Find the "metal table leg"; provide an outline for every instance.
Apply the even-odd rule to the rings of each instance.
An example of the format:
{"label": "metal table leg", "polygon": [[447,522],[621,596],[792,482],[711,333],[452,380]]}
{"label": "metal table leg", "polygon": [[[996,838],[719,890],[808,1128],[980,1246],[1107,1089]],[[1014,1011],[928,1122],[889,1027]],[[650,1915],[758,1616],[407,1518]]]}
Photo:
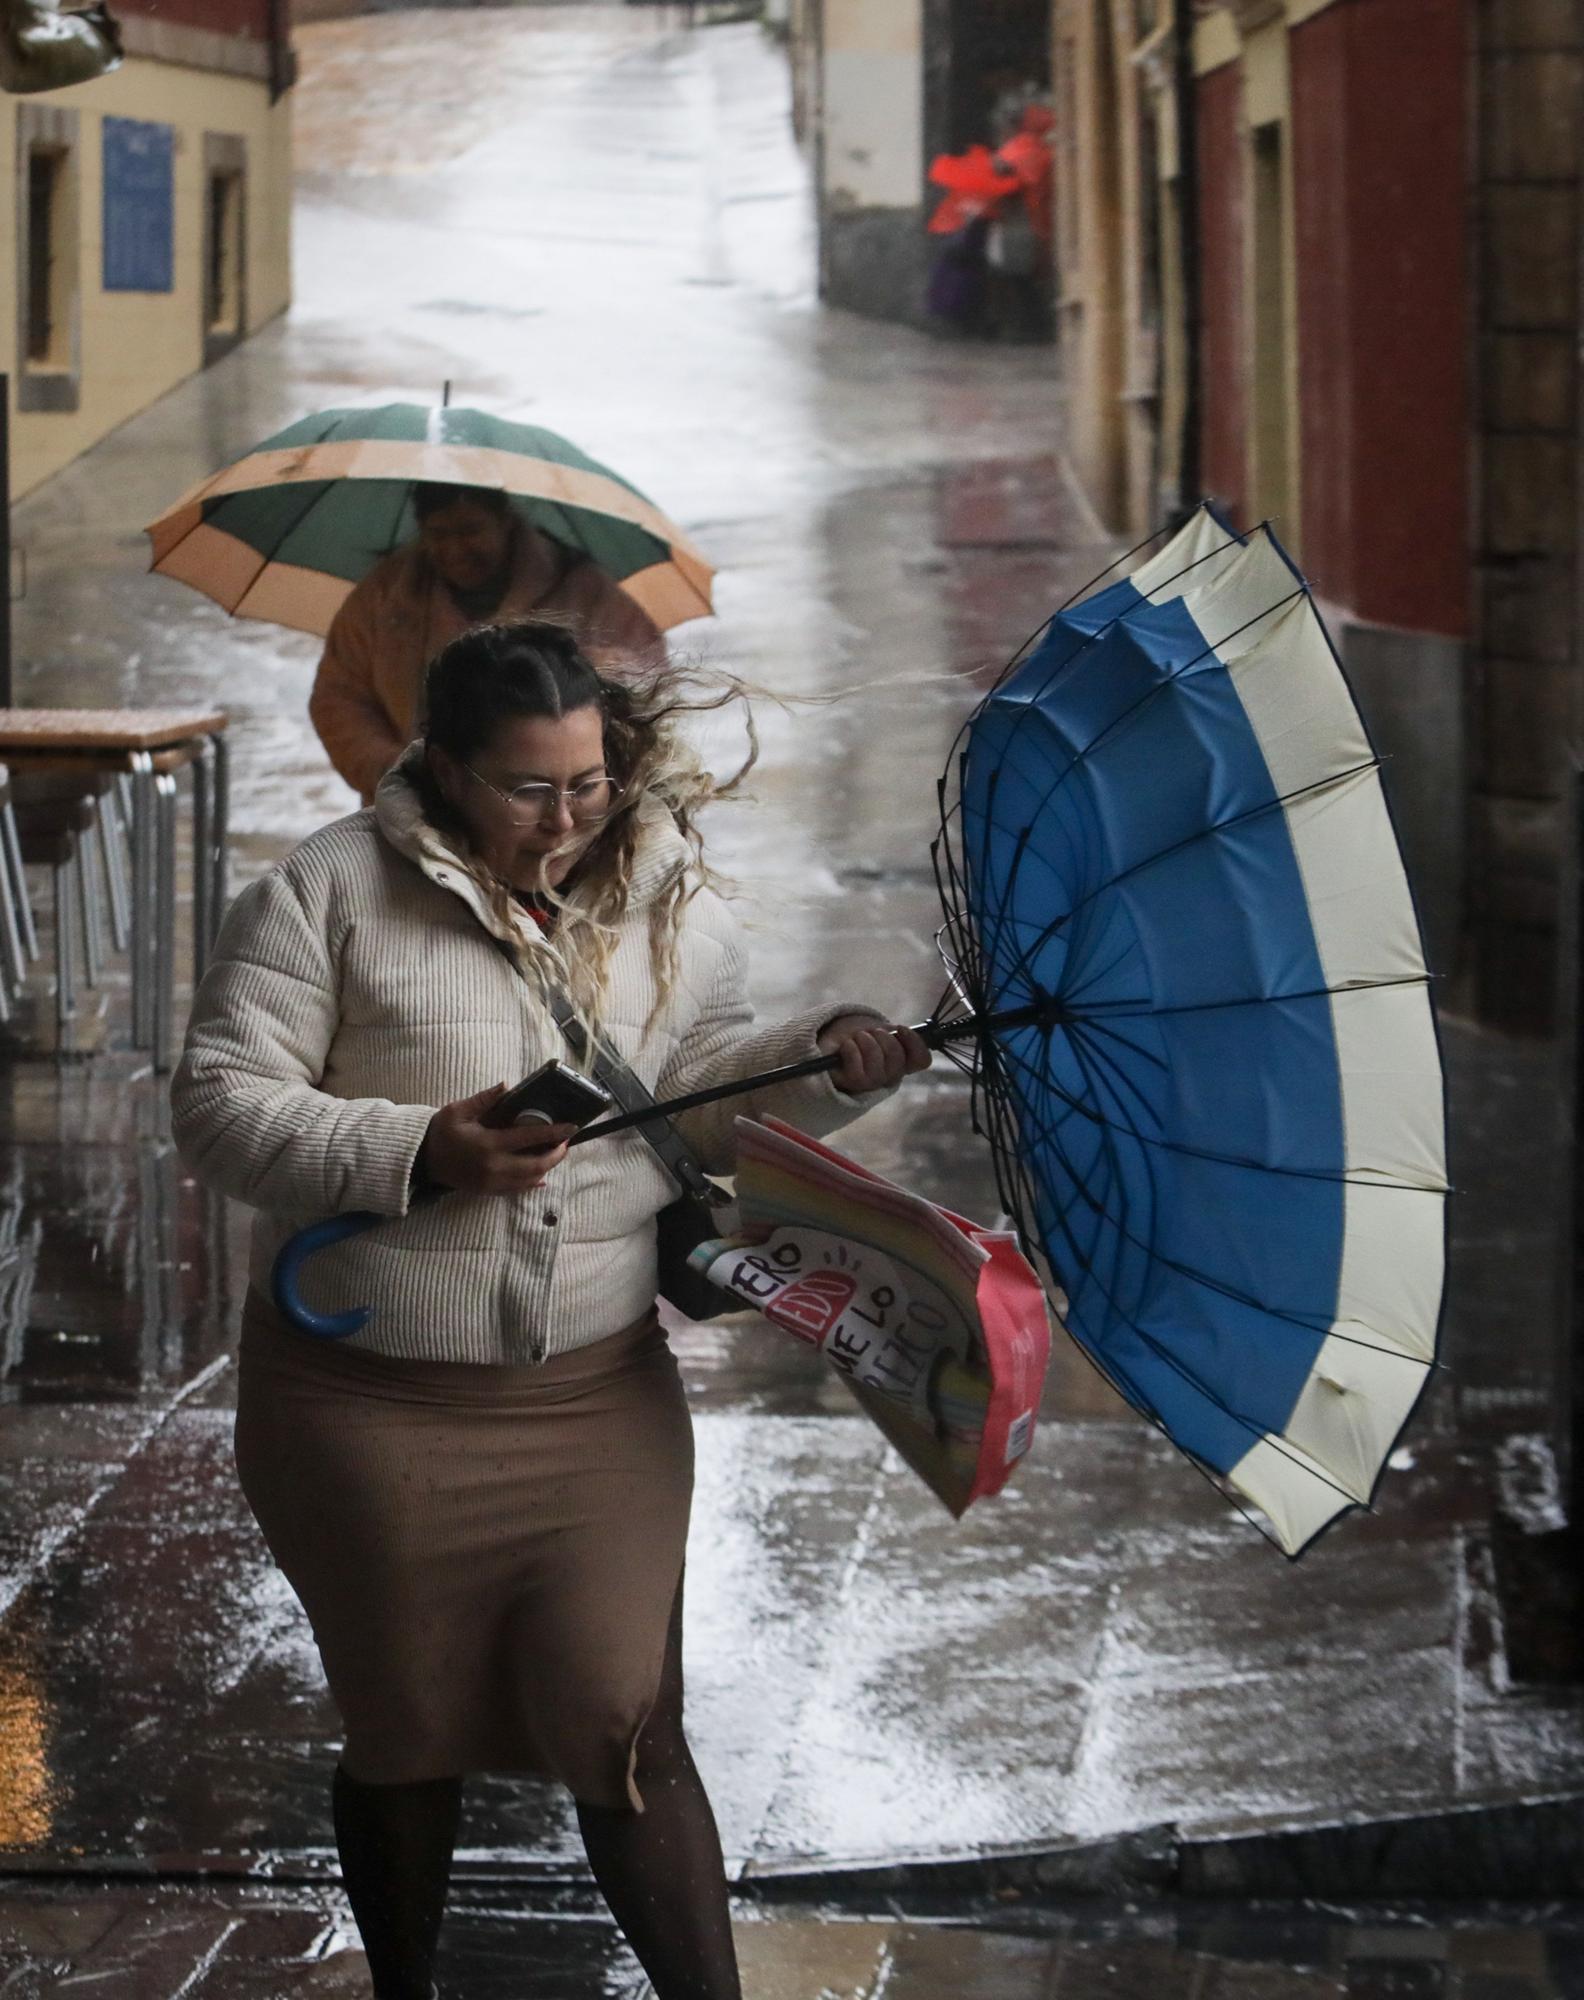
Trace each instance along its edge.
{"label": "metal table leg", "polygon": [[155,1072],[162,1073],[171,1068],[171,1032],[174,995],[175,923],[175,860],[177,788],[175,776],[163,772],[155,778],[155,834],[156,876],[153,987],[155,1015],[151,1045]]}
{"label": "metal table leg", "polygon": [[54,893],[58,1051],[64,1052],[70,1025],[76,1013],[75,979],[73,957],[73,862],[65,861],[56,864],[53,871]]}
{"label": "metal table leg", "polygon": [[213,779],[210,809],[210,834],[213,857],[212,887],[209,904],[210,931],[208,946],[212,949],[227,907],[228,893],[229,794],[230,788],[228,739],[224,734],[217,732],[208,739],[213,751]]}
{"label": "metal table leg", "polygon": [[205,739],[191,763],[192,809],[192,895],[193,981],[195,989],[207,964],[212,938],[211,902],[214,885],[213,837],[211,804],[214,752],[212,739]]}
{"label": "metal table leg", "polygon": [[[28,976],[20,912],[26,909],[28,922],[31,927],[31,912],[26,899],[26,882],[22,884],[20,906],[10,864],[10,844],[17,839],[14,809],[8,795],[0,796],[0,843],[6,851],[0,854],[0,942],[3,946],[7,977],[12,990],[19,994]],[[37,956],[36,934],[33,939],[33,956]]]}
{"label": "metal table leg", "polygon": [[103,971],[101,957],[102,914],[96,865],[97,856],[91,833],[85,830],[79,837],[77,851],[79,905],[83,935],[85,985],[96,990],[102,982]]}
{"label": "metal table leg", "polygon": [[40,955],[40,947],[32,912],[14,807],[8,799],[0,813],[0,843],[4,850],[3,860],[11,891],[10,900],[15,908],[22,944],[29,961],[36,961]]}
{"label": "metal table leg", "polygon": [[154,770],[148,752],[134,752],[130,759],[132,802],[132,856],[131,967],[132,1041],[136,1048],[152,1048],[155,1036],[157,935]]}
{"label": "metal table leg", "polygon": [[117,952],[125,952],[129,949],[130,929],[130,899],[117,801],[113,791],[100,800],[96,821],[96,830],[99,854],[107,895],[112,944]]}

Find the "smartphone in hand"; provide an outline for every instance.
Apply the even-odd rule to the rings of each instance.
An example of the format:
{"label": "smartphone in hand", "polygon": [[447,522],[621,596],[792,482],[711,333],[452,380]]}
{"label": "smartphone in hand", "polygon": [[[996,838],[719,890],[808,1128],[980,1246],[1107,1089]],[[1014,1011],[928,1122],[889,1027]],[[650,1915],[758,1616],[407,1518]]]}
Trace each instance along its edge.
{"label": "smartphone in hand", "polygon": [[613,1097],[601,1086],[563,1062],[552,1059],[500,1098],[484,1115],[481,1122],[488,1127],[583,1125],[614,1106]]}

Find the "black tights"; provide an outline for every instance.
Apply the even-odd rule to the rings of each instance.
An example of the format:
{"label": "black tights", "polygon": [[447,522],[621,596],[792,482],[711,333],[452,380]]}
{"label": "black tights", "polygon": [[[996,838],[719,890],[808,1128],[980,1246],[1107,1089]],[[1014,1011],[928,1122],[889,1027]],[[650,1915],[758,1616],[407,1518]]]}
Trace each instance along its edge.
{"label": "black tights", "polygon": [[365,1947],[376,2000],[431,2000],[433,1962],[445,1904],[460,1813],[461,1778],[394,1784],[364,1784],[337,1767],[332,1796],[334,1824],[344,1886]]}
{"label": "black tights", "polygon": [[740,2000],[741,1990],[732,1936],[722,1851],[712,1809],[684,1736],[680,1590],[672,1618],[659,1695],[638,1742],[636,1780],[646,1809],[642,1812],[577,1804],[579,1826],[591,1867],[615,1918],[653,1985],[656,2000]]}
{"label": "black tights", "polygon": [[[741,2000],[723,1863],[714,1817],[683,1732],[680,1593],[656,1705],[639,1740],[636,1776],[646,1811],[577,1805],[580,1830],[594,1875],[619,1925],[652,1983],[657,2000]],[[376,2000],[430,2000],[435,1954],[459,1820],[460,1778],[403,1784],[364,1784],[338,1768],[333,1789],[334,1822],[344,1884],[368,1957]]]}

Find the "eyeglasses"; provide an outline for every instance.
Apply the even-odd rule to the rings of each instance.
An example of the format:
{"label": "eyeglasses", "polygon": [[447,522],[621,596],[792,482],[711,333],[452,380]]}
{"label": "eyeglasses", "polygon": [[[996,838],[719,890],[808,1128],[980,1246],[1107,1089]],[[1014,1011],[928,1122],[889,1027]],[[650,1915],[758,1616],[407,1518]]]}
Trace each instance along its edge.
{"label": "eyeglasses", "polygon": [[554,814],[561,800],[565,800],[575,821],[586,824],[607,818],[625,789],[608,776],[590,778],[569,789],[558,788],[546,782],[529,782],[506,793],[470,766],[463,765],[470,774],[505,804],[514,819],[524,823],[542,822]]}

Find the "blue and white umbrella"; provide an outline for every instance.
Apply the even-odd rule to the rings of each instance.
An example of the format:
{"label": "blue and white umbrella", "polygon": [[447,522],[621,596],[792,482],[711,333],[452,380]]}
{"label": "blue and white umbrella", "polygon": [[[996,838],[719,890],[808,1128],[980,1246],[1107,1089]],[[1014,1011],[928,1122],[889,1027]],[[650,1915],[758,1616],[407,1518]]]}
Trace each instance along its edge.
{"label": "blue and white umbrella", "polygon": [[1268,530],[1239,538],[1204,510],[1153,561],[1057,617],[972,716],[950,774],[937,861],[961,996],[982,1024],[975,1066],[1007,1204],[1067,1295],[1066,1325],[1111,1382],[1295,1555],[1343,1510],[1368,1501],[1434,1362],[1446,1255],[1443,1083],[1422,943],[1371,745],[1306,585]]}

